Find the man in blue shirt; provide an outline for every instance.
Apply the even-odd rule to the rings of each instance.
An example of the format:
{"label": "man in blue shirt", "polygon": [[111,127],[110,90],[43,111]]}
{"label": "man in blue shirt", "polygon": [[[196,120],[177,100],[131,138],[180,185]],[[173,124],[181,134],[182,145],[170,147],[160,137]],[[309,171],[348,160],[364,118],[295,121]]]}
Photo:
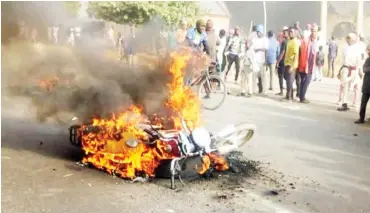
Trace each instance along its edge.
{"label": "man in blue shirt", "polygon": [[276,69],[276,63],[280,53],[280,47],[279,43],[275,37],[273,32],[269,30],[268,35],[268,46],[266,60],[267,65],[267,69],[269,72],[270,77],[270,81],[269,90],[273,90],[275,85],[274,82],[276,74],[275,75]]}
{"label": "man in blue shirt", "polygon": [[328,44],[328,77],[334,78],[335,69],[334,67],[334,63],[336,58],[338,54],[338,45],[336,41],[334,36],[332,36],[330,42]]}
{"label": "man in blue shirt", "polygon": [[203,51],[207,53],[209,56],[209,50],[207,40],[207,35],[205,31],[206,29],[206,23],[202,20],[198,20],[196,23],[196,28],[192,28],[188,30],[186,37],[186,39],[188,42],[189,46],[194,48],[196,49],[200,49],[201,51],[201,47],[203,47]]}

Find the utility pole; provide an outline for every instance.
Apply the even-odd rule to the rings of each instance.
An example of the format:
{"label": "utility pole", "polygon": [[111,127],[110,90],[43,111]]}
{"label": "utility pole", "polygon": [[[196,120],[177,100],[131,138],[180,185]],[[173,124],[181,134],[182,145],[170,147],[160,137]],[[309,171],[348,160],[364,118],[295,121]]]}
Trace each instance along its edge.
{"label": "utility pole", "polygon": [[324,39],[326,41],[328,39],[327,36],[327,18],[328,4],[327,0],[322,0],[321,3],[321,18],[320,20],[321,34],[323,38],[319,38],[321,39]]}
{"label": "utility pole", "polygon": [[264,15],[264,33],[266,36],[267,24],[267,14],[266,5],[266,1],[263,1],[263,5]]}
{"label": "utility pole", "polygon": [[358,34],[361,33],[363,33],[363,18],[364,20],[363,11],[364,11],[363,6],[363,0],[358,0],[357,14],[356,25],[357,25],[356,28]]}

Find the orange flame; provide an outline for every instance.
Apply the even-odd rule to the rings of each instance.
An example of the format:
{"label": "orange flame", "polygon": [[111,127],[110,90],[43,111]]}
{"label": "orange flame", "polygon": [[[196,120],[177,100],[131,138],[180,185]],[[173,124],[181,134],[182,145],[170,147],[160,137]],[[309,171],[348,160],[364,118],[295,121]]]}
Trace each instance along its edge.
{"label": "orange flame", "polygon": [[[98,128],[97,132],[92,131],[86,135],[82,133],[82,146],[87,156],[83,160],[84,163],[90,163],[97,168],[107,171],[109,174],[113,174],[126,178],[134,178],[139,174],[144,174],[153,177],[156,169],[162,160],[169,159],[173,159],[175,156],[168,152],[168,147],[166,142],[158,141],[153,145],[143,143],[149,139],[146,133],[138,127],[138,124],[147,122],[147,118],[143,115],[141,106],[132,106],[123,113],[108,120],[102,119],[94,119],[92,126]],[[183,117],[191,130],[200,125],[200,105],[199,100],[189,87],[184,87],[184,70],[188,61],[191,57],[190,53],[184,53],[182,54],[174,52],[171,56],[172,61],[169,67],[169,72],[172,77],[172,81],[167,85],[170,91],[170,95],[167,102],[163,104],[175,114],[170,118],[173,122],[175,130],[182,130],[181,121]],[[209,169],[212,160],[218,169],[223,170],[228,167],[226,161],[221,157],[211,154],[205,157],[202,170],[198,171],[201,175]],[[163,126],[163,122],[169,119],[154,115],[150,120],[152,124]]]}

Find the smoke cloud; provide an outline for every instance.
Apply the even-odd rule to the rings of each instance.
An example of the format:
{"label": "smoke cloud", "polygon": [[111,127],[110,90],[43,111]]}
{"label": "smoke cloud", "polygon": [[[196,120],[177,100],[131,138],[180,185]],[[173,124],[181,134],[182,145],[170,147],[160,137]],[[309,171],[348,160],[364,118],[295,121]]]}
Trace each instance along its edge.
{"label": "smoke cloud", "polygon": [[[106,57],[105,47],[97,45],[98,41],[91,37],[86,37],[85,44],[92,44],[76,50],[61,46],[57,46],[44,43],[33,43],[11,40],[17,34],[15,33],[7,35],[8,43],[2,45],[2,99],[13,100],[20,98],[28,100],[30,106],[25,102],[25,108],[31,108],[39,122],[44,122],[51,118],[61,122],[69,121],[74,115],[84,122],[88,122],[93,116],[108,116],[112,113],[126,109],[130,105],[135,104],[143,106],[145,113],[149,115],[164,110],[163,105],[168,95],[167,83],[171,80],[168,71],[168,65],[169,59],[161,59],[160,63],[152,59],[144,61],[151,66],[140,65],[133,68],[128,67],[121,61]],[[57,14],[45,14],[48,9],[44,7],[39,8],[35,6],[27,13],[19,13],[15,16],[8,13],[2,14],[2,20],[13,20],[2,24],[3,29],[15,29],[16,19],[21,20],[28,17],[32,13],[34,17],[41,13],[45,18],[53,17]],[[45,20],[39,21],[33,19],[33,25],[45,31],[52,21]],[[13,11],[25,11],[25,5],[14,3],[10,4]],[[12,106],[3,104],[3,108]],[[53,12],[57,11],[54,7]]]}

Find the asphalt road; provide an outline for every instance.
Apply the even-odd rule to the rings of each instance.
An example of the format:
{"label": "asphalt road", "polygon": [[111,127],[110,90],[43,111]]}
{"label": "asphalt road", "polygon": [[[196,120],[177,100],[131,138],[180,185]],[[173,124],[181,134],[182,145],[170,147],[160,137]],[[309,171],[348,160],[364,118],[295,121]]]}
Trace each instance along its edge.
{"label": "asphalt road", "polygon": [[[357,117],[357,113],[353,111],[342,113],[337,112],[331,99],[336,99],[331,92],[336,90],[331,81],[314,84],[311,91],[319,91],[308,95],[311,100],[321,99],[309,105],[276,101],[275,98],[261,97],[245,98],[228,96],[224,105],[216,111],[204,111],[205,126],[214,132],[229,123],[249,122],[257,125],[257,134],[242,150],[249,159],[262,161],[268,174],[287,189],[287,193],[269,197],[263,196],[263,190],[273,189],[277,186],[267,181],[249,180],[240,191],[220,189],[218,181],[206,181],[189,183],[179,191],[172,191],[166,188],[168,184],[167,180],[160,180],[155,183],[131,183],[108,175],[97,170],[79,167],[75,164],[80,152],[69,144],[66,126],[62,127],[54,124],[38,124],[28,118],[26,105],[14,105],[10,108],[2,108],[2,165],[2,212],[8,213],[71,212],[87,213],[114,212],[264,212],[320,212],[327,213],[370,212],[370,166],[370,125],[357,126],[352,123]],[[215,197],[226,192],[228,199],[220,200]],[[238,92],[236,86],[232,92]]]}

